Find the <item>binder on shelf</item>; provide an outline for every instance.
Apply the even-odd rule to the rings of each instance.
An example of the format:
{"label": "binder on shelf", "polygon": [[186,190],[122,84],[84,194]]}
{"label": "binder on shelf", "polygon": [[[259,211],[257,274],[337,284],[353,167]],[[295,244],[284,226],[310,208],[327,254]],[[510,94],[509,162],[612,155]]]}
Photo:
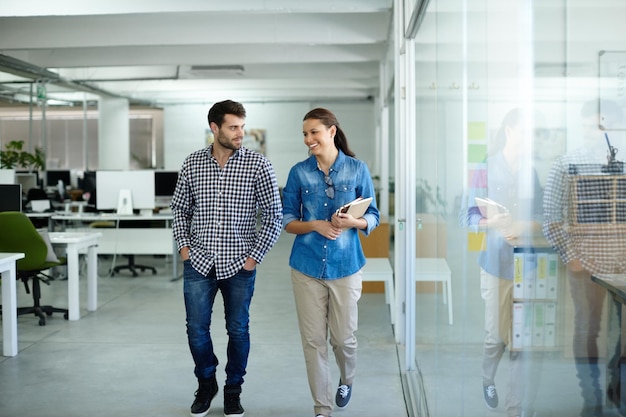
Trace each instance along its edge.
{"label": "binder on shelf", "polygon": [[532,315],[532,346],[536,346],[539,347],[544,346],[545,316],[545,303],[541,302],[533,302],[532,305],[533,314]]}
{"label": "binder on shelf", "polygon": [[543,299],[547,298],[547,283],[548,253],[537,253],[537,260],[535,292],[535,299]]}
{"label": "binder on shelf", "polygon": [[528,252],[524,254],[523,296],[524,299],[534,299],[535,297],[536,274],[537,270],[537,253]]}
{"label": "binder on shelf", "polygon": [[549,347],[556,347],[556,319],[557,315],[556,313],[557,307],[556,303],[552,302],[545,303],[544,318],[545,323],[544,330],[544,346]]}
{"label": "binder on shelf", "polygon": [[557,253],[547,253],[547,261],[546,298],[557,300],[558,288],[559,262]]}
{"label": "binder on shelf", "polygon": [[524,312],[523,315],[524,319],[523,328],[523,346],[528,347],[532,346],[533,328],[533,313],[532,304],[528,302],[522,302]]}
{"label": "binder on shelf", "polygon": [[514,252],[514,274],[513,299],[522,299],[524,296],[524,252]]}
{"label": "binder on shelf", "polygon": [[512,349],[522,349],[524,346],[524,303],[514,302],[513,305],[512,322],[513,320],[512,329]]}

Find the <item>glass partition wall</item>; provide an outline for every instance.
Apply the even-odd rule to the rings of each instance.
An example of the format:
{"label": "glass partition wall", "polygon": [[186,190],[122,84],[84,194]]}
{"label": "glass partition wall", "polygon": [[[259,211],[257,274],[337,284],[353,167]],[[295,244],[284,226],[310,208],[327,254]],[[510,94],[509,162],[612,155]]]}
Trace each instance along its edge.
{"label": "glass partition wall", "polygon": [[[625,157],[615,150],[626,149],[624,110],[626,103],[626,30],[620,22],[626,14],[626,3],[610,0],[587,2],[567,0],[518,1],[482,0],[434,0],[411,3],[423,8],[415,34],[406,30],[412,16],[396,12],[394,23],[404,29],[404,40],[396,42],[395,105],[397,116],[390,119],[390,129],[395,137],[395,176],[414,172],[412,180],[395,182],[396,195],[408,183],[414,187],[414,202],[395,198],[395,267],[400,313],[395,329],[406,363],[401,364],[408,382],[410,414],[424,416],[576,416],[619,415],[613,400],[618,392],[614,351],[615,335],[608,330],[614,305],[591,276],[604,273],[623,274],[626,247],[620,246],[625,232],[619,226],[623,168],[618,162]],[[397,239],[408,209],[415,213],[415,263],[408,262],[411,232]],[[396,165],[410,164],[401,153],[412,151],[414,171]],[[414,126],[400,115],[408,109],[414,112]],[[445,292],[447,268],[450,272],[451,292]],[[436,268],[423,261],[437,259]]]}

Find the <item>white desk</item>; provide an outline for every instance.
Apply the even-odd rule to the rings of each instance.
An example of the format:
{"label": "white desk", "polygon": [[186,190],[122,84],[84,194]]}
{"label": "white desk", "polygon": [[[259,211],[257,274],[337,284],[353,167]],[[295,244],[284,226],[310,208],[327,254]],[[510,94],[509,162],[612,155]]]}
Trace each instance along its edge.
{"label": "white desk", "polygon": [[[172,235],[171,223],[173,219],[173,214],[128,215],[83,213],[81,214],[58,214],[51,216],[53,220],[68,223],[66,230],[71,231],[97,231],[102,234],[99,244],[98,253],[103,254],[111,254],[172,255],[173,277],[176,278],[178,274],[177,267],[178,256],[177,247]],[[120,228],[118,222],[126,221],[163,221],[166,227],[150,228]],[[95,228],[84,226],[82,222],[112,222],[113,226]]]}
{"label": "white desk", "polygon": [[443,303],[448,305],[448,312],[449,324],[453,325],[452,285],[451,287],[451,271],[445,258],[416,258],[415,271],[416,281],[420,282],[425,281],[429,281],[442,282]]}
{"label": "white desk", "polygon": [[3,356],[14,356],[18,354],[17,339],[17,323],[16,266],[16,261],[25,257],[24,253],[0,253],[0,274],[2,277],[2,315],[3,337]]}
{"label": "white desk", "polygon": [[384,282],[386,304],[389,305],[390,311],[390,316],[391,324],[395,324],[395,301],[393,275],[393,271],[390,262],[388,258],[383,258],[367,257],[365,266],[361,269],[362,277],[362,281],[366,282],[375,281],[380,281]]}
{"label": "white desk", "polygon": [[61,246],[65,248],[65,253],[67,258],[68,272],[68,300],[69,320],[80,320],[79,274],[79,251],[86,249],[87,253],[88,275],[87,287],[88,294],[87,311],[97,311],[97,250],[98,242],[102,235],[98,232],[49,232],[50,240],[53,246]]}

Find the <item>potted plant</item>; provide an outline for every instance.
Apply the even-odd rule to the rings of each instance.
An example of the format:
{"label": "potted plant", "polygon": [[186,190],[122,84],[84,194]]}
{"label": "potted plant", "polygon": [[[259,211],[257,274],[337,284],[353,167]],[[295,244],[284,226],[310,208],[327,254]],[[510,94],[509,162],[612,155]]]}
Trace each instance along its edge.
{"label": "potted plant", "polygon": [[42,148],[36,147],[34,153],[31,153],[23,149],[24,145],[24,141],[11,141],[5,145],[5,149],[0,151],[0,168],[11,169],[20,168],[24,168],[30,171],[39,170],[43,170],[45,167],[45,155]]}
{"label": "potted plant", "polygon": [[441,193],[439,186],[437,186],[435,190],[425,179],[417,179],[416,200],[416,213],[426,213],[433,212],[441,214],[446,212],[447,204]]}

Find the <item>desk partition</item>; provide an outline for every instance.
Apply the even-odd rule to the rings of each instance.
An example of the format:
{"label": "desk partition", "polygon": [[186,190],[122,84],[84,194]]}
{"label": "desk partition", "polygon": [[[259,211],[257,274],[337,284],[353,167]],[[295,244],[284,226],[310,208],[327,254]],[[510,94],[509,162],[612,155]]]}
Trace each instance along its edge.
{"label": "desk partition", "polygon": [[[98,231],[102,236],[98,243],[98,254],[121,255],[125,254],[144,255],[173,255],[173,275],[177,278],[177,261],[178,257],[177,248],[173,238],[171,224],[173,220],[173,214],[136,215],[128,216],[113,214],[101,214],[81,213],[83,214],[56,215],[52,216],[52,220],[63,225],[63,230],[80,231]],[[136,227],[138,223],[144,223],[153,227]],[[131,227],[124,227],[123,223],[131,223]],[[96,228],[92,227],[97,225],[104,226]]]}

